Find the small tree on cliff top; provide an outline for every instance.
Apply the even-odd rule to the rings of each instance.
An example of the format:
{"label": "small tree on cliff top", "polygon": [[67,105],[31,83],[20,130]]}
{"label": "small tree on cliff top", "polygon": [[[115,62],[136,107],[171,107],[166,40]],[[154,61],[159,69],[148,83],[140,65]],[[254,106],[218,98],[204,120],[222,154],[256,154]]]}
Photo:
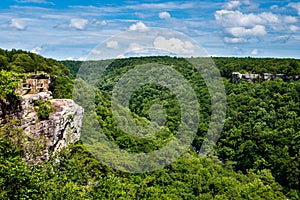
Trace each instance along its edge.
{"label": "small tree on cliff top", "polygon": [[11,102],[15,101],[18,97],[18,96],[16,93],[17,88],[19,87],[20,79],[20,75],[16,73],[12,72],[4,71],[6,70],[1,70],[0,73],[0,101],[2,102],[5,100],[9,102]]}

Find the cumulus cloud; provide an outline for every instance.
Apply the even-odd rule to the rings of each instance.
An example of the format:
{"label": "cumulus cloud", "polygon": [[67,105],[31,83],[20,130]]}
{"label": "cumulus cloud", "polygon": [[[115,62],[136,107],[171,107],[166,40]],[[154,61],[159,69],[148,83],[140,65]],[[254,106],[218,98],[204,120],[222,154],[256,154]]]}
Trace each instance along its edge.
{"label": "cumulus cloud", "polygon": [[119,48],[118,43],[118,41],[112,40],[111,40],[107,42],[106,45],[107,48],[116,49],[118,49]]}
{"label": "cumulus cloud", "polygon": [[107,21],[105,20],[103,20],[98,24],[103,25],[107,25]]}
{"label": "cumulus cloud", "polygon": [[[240,6],[246,4],[245,2],[234,0],[235,1],[230,1],[224,5],[222,10],[215,11],[215,18],[218,24],[223,27],[224,33],[224,42],[229,43],[237,43],[248,42],[254,38],[266,36],[268,32],[273,34],[275,33],[279,34],[281,31],[294,32],[299,31],[299,27],[294,24],[298,22],[298,18],[294,16],[278,14],[275,14],[271,12],[251,13],[244,13],[236,9]],[[300,10],[300,3],[290,3],[289,6],[295,8]],[[277,9],[279,6],[272,6],[273,9]]]}
{"label": "cumulus cloud", "polygon": [[215,12],[215,18],[222,26],[226,27],[241,26],[248,27],[252,27],[256,25],[276,24],[287,23],[293,23],[297,22],[297,18],[292,16],[287,16],[277,15],[270,12],[265,12],[258,14],[249,13],[251,14],[245,14],[239,11],[220,10]]}
{"label": "cumulus cloud", "polygon": [[258,55],[259,52],[258,49],[254,49],[251,51],[251,55],[255,56]]}
{"label": "cumulus cloud", "polygon": [[234,11],[222,10],[218,10],[220,11],[216,11],[215,16],[216,20],[223,26],[227,27],[232,26],[245,26],[247,27],[262,23],[262,19],[258,16],[253,14],[244,14],[239,11]]}
{"label": "cumulus cloud", "polygon": [[93,49],[91,52],[91,54],[96,55],[101,55],[102,52],[98,49]]}
{"label": "cumulus cloud", "polygon": [[170,19],[171,17],[170,13],[166,12],[160,12],[159,14],[159,18],[164,19]]}
{"label": "cumulus cloud", "polygon": [[237,0],[233,0],[235,1],[230,1],[226,3],[223,7],[225,8],[223,9],[231,10],[237,8],[241,6],[241,2]]}
{"label": "cumulus cloud", "polygon": [[269,9],[276,11],[285,11],[286,9],[286,7],[281,7],[277,5],[273,5],[269,7],[271,8]]}
{"label": "cumulus cloud", "polygon": [[155,48],[173,53],[180,54],[186,54],[186,55],[194,53],[195,47],[190,41],[183,41],[177,38],[172,38],[168,39],[164,37],[160,36],[159,36],[155,38],[154,42],[154,46]]}
{"label": "cumulus cloud", "polygon": [[259,13],[258,17],[261,18],[261,22],[265,24],[268,23],[279,23],[280,21],[280,20],[279,16],[274,14],[270,12],[264,12],[260,14]]}
{"label": "cumulus cloud", "polygon": [[92,19],[91,24],[96,25],[101,25],[102,26],[107,25],[107,21],[105,20],[100,21],[94,20],[93,21]]}
{"label": "cumulus cloud", "polygon": [[238,38],[239,37],[244,37],[259,36],[263,36],[267,34],[267,33],[264,26],[260,25],[257,25],[252,28],[248,28],[248,29],[244,27],[236,27],[228,28],[227,27],[226,32],[233,36]]}
{"label": "cumulus cloud", "polygon": [[130,26],[129,29],[129,30],[133,30],[144,29],[148,27],[142,22],[137,22],[137,23]]}
{"label": "cumulus cloud", "polygon": [[247,42],[247,39],[243,38],[239,38],[229,37],[225,37],[224,40],[226,43],[242,43]]}
{"label": "cumulus cloud", "polygon": [[17,29],[18,30],[25,30],[26,28],[26,26],[24,20],[20,18],[14,18],[12,19],[11,20],[10,27],[13,28]]}
{"label": "cumulus cloud", "polygon": [[239,26],[250,27],[254,26],[258,24],[262,24],[278,22],[279,21],[278,16],[271,13],[266,13],[266,12],[256,15],[252,13],[248,14],[243,14],[242,12],[238,11],[218,10],[220,11],[216,11],[215,16],[216,20],[223,26],[227,27],[234,26]]}
{"label": "cumulus cloud", "polygon": [[142,47],[140,44],[136,43],[130,43],[130,44],[127,50],[126,51],[128,52],[137,51],[143,48]]}
{"label": "cumulus cloud", "polygon": [[69,27],[74,28],[78,30],[84,30],[87,24],[88,24],[88,20],[79,18],[74,18],[70,20],[70,22]]}
{"label": "cumulus cloud", "polygon": [[298,3],[289,3],[288,6],[293,8],[297,10],[299,17],[300,15],[300,2],[296,2]]}
{"label": "cumulus cloud", "polygon": [[30,52],[37,54],[40,54],[41,52],[42,50],[43,52],[43,48],[41,47],[37,47],[33,48]]}
{"label": "cumulus cloud", "polygon": [[298,19],[296,17],[290,16],[284,16],[283,21],[287,23],[294,23],[298,22]]}
{"label": "cumulus cloud", "polygon": [[298,26],[292,25],[288,28],[290,28],[290,31],[294,32],[298,32],[300,29]]}

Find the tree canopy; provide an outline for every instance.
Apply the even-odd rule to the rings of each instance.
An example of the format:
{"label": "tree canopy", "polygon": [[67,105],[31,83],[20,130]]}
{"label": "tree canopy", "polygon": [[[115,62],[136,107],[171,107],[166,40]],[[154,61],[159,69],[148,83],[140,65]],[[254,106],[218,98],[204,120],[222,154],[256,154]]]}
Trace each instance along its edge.
{"label": "tree canopy", "polygon": [[[93,67],[88,68],[89,77],[85,83],[80,75],[76,81],[80,89],[74,98],[84,91],[89,89],[87,82],[94,84],[95,98],[94,103],[97,119],[83,118],[88,125],[85,131],[92,135],[97,133],[93,130],[94,123],[99,123],[108,138],[122,149],[131,152],[152,152],[164,146],[176,136],[182,114],[179,101],[170,89],[157,84],[146,84],[139,88],[132,94],[128,108],[120,107],[121,111],[129,109],[135,122],[147,124],[151,120],[163,121],[163,128],[151,138],[142,138],[131,136],[119,127],[112,113],[111,101],[113,88],[126,73],[138,66],[149,63],[170,66],[184,77],[195,91],[199,105],[199,121],[197,133],[191,148],[172,164],[156,171],[138,174],[128,173],[118,171],[97,160],[81,141],[68,147],[40,166],[32,166],[21,159],[30,146],[32,155],[40,144],[23,133],[18,122],[12,121],[0,127],[0,199],[7,199],[256,199],[300,199],[300,145],[299,141],[300,133],[300,82],[292,80],[288,82],[281,79],[266,81],[249,82],[241,81],[237,85],[231,81],[231,73],[235,71],[253,73],[281,73],[289,75],[299,75],[299,60],[293,59],[257,58],[212,58],[222,75],[226,93],[227,105],[226,117],[221,136],[211,154],[205,157],[199,156],[197,152],[206,136],[211,118],[211,96],[202,75],[185,59],[169,57],[154,57],[119,59],[111,61],[100,78]],[[23,73],[43,71],[49,74],[55,81],[53,91],[56,98],[70,98],[74,80],[83,65],[87,64],[95,66],[103,61],[84,62],[70,61],[57,61],[19,50],[8,51],[0,50],[0,91],[1,99],[7,98],[15,88],[17,83],[14,78]],[[166,120],[159,120],[159,116],[151,116],[150,110],[160,108],[152,106],[160,103],[165,110]],[[133,163],[124,163],[125,166]]]}

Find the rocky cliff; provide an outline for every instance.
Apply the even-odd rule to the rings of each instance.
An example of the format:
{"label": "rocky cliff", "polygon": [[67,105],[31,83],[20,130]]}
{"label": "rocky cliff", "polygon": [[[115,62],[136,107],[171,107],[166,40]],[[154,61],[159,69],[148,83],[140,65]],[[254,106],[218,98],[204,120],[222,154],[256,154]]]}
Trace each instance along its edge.
{"label": "rocky cliff", "polygon": [[[39,158],[33,158],[29,154],[25,156],[25,160],[37,163],[43,160],[48,160],[50,152],[56,152],[69,145],[78,141],[80,137],[80,132],[83,115],[83,108],[78,105],[71,99],[52,99],[51,92],[42,92],[40,93],[23,95],[19,101],[12,105],[7,106],[3,105],[0,114],[0,124],[3,124],[12,119],[21,119],[21,126],[27,136],[31,138],[43,141],[43,152]],[[35,102],[40,100],[51,102],[52,111],[46,119],[40,119],[37,110]],[[35,159],[35,161],[31,160]]]}

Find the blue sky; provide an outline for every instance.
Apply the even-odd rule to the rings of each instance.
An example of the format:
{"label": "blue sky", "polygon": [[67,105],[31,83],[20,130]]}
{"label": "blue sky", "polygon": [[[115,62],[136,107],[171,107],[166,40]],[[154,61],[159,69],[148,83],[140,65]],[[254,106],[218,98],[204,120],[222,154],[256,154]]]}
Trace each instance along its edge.
{"label": "blue sky", "polygon": [[133,0],[123,1],[77,0],[70,1],[62,0],[2,0],[0,7],[0,48],[9,49],[15,48],[35,52],[41,55],[58,59],[73,59],[80,60],[85,58],[97,46],[114,36],[130,30],[135,30],[140,28],[155,27],[168,29],[183,33],[202,47],[210,56],[241,56],[264,57],[291,57],[300,58],[300,1],[281,1],[277,0],[265,1],[256,0],[210,1],[170,1],[166,0],[138,1]]}

